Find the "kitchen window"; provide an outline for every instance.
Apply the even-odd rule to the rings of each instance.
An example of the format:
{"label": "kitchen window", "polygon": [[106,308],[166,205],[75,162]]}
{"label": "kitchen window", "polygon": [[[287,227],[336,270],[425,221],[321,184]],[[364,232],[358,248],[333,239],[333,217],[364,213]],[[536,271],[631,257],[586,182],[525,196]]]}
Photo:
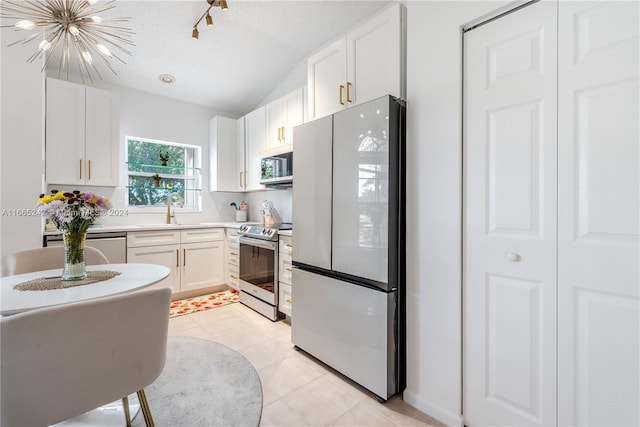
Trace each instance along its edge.
{"label": "kitchen window", "polygon": [[144,208],[144,212],[155,211],[166,209],[168,196],[174,192],[180,194],[184,202],[184,211],[199,211],[201,206],[200,183],[201,148],[196,146],[143,138],[126,136],[127,154],[127,206],[131,208]]}

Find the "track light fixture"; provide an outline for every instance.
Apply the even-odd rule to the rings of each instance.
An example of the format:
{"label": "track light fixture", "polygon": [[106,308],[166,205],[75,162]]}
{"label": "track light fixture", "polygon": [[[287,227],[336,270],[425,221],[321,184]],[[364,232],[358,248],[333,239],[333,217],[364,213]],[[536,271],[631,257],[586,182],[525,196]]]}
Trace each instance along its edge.
{"label": "track light fixture", "polygon": [[207,8],[200,18],[198,19],[194,25],[192,33],[192,38],[197,40],[199,33],[197,28],[198,24],[202,21],[203,17],[206,21],[206,25],[210,27],[214,25],[213,19],[210,13],[211,7],[220,7],[223,11],[228,9],[227,0],[205,0],[208,4]]}

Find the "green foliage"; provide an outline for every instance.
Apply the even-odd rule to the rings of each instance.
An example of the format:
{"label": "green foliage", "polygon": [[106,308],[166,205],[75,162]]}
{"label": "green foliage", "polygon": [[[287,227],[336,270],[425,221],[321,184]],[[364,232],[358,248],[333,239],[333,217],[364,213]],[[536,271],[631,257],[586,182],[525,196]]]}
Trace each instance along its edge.
{"label": "green foliage", "polygon": [[[188,148],[144,141],[128,140],[128,160],[129,180],[128,184],[129,200],[129,205],[136,206],[165,205],[168,195],[172,192],[178,192],[185,198],[186,181],[192,173],[187,173],[186,162]],[[159,165],[159,156],[169,158],[168,166]],[[162,179],[162,187],[155,187],[154,179]]]}

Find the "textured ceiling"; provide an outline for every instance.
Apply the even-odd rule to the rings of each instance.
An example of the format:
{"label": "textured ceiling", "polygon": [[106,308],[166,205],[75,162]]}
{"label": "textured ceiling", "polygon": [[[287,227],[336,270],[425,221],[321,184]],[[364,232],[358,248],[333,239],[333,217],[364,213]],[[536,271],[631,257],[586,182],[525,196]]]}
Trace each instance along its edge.
{"label": "textured ceiling", "polygon": [[[129,23],[124,24],[136,33],[133,39],[136,45],[132,50],[133,57],[124,56],[127,65],[115,63],[118,77],[107,71],[101,73],[105,81],[233,113],[244,114],[253,108],[310,53],[388,4],[388,1],[268,1],[228,0],[229,9],[223,12],[218,6],[211,9],[215,26],[207,27],[203,19],[199,26],[199,41],[191,38],[192,26],[207,8],[206,0],[194,1],[179,0],[169,1],[148,0],[142,1],[118,0],[114,8],[103,16],[130,17]],[[177,78],[174,84],[168,85],[160,82],[158,76],[165,73],[171,74]]]}

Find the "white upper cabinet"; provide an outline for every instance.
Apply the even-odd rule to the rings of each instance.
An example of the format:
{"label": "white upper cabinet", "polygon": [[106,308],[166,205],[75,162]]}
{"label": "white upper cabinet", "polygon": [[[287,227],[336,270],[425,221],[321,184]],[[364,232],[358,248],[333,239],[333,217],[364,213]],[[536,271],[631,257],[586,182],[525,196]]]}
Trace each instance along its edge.
{"label": "white upper cabinet", "polygon": [[119,179],[119,96],[114,93],[47,77],[46,98],[46,184],[88,185],[99,186],[118,186]]}
{"label": "white upper cabinet", "polygon": [[405,98],[405,49],[403,33],[404,10],[400,4],[396,4],[351,31],[344,37],[311,56],[308,60],[309,121],[388,94],[401,98]]}
{"label": "white upper cabinet", "polygon": [[267,137],[266,142],[267,148],[271,148],[293,143],[292,134],[293,127],[303,123],[304,119],[304,107],[303,88],[301,87],[274,101],[266,105]]}
{"label": "white upper cabinet", "polygon": [[209,128],[210,156],[210,191],[241,191],[239,176],[244,170],[244,168],[238,170],[238,155],[244,157],[244,150],[238,154],[237,125],[236,120],[220,116],[216,116],[210,120]]}
{"label": "white upper cabinet", "polygon": [[236,191],[243,191],[246,187],[246,157],[245,134],[245,118],[244,116],[236,121],[236,139],[237,155],[236,159],[237,167],[236,171],[238,172],[234,179],[236,179]]}
{"label": "white upper cabinet", "polygon": [[261,161],[259,152],[266,148],[266,108],[263,106],[249,113],[245,117],[245,154],[246,170],[244,176],[245,190],[248,191],[264,189],[264,186],[260,184]]}

